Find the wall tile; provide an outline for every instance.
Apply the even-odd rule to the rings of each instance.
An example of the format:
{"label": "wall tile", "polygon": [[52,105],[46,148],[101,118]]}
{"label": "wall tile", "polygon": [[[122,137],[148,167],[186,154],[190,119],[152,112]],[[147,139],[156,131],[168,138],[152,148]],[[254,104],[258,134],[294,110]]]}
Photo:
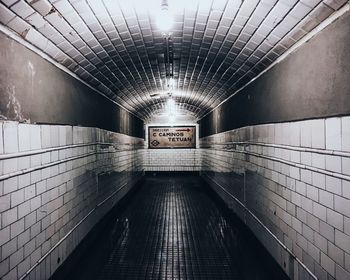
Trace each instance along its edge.
{"label": "wall tile", "polygon": [[301,163],[307,165],[311,166],[312,164],[312,153],[308,152],[301,152]]}
{"label": "wall tile", "polygon": [[340,195],[342,194],[342,184],[341,179],[336,178],[331,176],[326,176],[326,190],[333,193]]}
{"label": "wall tile", "polygon": [[337,195],[335,195],[334,198],[334,209],[338,212],[348,217],[350,217],[350,200],[339,196]]}
{"label": "wall tile", "polygon": [[322,251],[321,254],[321,265],[330,275],[335,276],[335,262],[325,254]]}
{"label": "wall tile", "polygon": [[319,203],[329,208],[333,209],[334,207],[334,196],[333,194],[326,191],[320,189],[319,192]]}
{"label": "wall tile", "polygon": [[3,130],[3,123],[0,123],[0,154],[3,154],[4,152],[4,145]]}
{"label": "wall tile", "polygon": [[342,195],[347,198],[350,199],[350,181],[344,180],[342,180]]}
{"label": "wall tile", "polygon": [[327,209],[327,223],[339,230],[342,231],[343,231],[343,216],[340,214],[330,209]]}
{"label": "wall tile", "polygon": [[326,156],[322,154],[314,153],[312,155],[312,166],[317,168],[324,169],[325,169],[326,160]]}
{"label": "wall tile", "polygon": [[344,265],[344,251],[338,247],[333,244],[333,243],[328,241],[328,249],[327,253],[329,257],[335,261],[336,263]]}
{"label": "wall tile", "polygon": [[325,222],[321,221],[320,222],[320,234],[328,240],[334,243],[335,237],[335,231],[334,227],[331,226]]}
{"label": "wall tile", "polygon": [[11,193],[11,207],[14,207],[24,202],[24,190],[22,189]]}
{"label": "wall tile", "polygon": [[325,189],[325,175],[317,172],[312,172],[312,184],[317,187],[323,189]]}
{"label": "wall tile", "polygon": [[337,264],[336,265],[336,273],[335,278],[338,280],[346,280],[350,279],[350,272],[343,269],[342,267]]}
{"label": "wall tile", "polygon": [[313,202],[313,212],[312,210],[313,215],[322,220],[326,222],[327,217],[326,214],[326,210],[327,208],[323,205],[316,202]]}
{"label": "wall tile", "polygon": [[30,144],[30,128],[31,126],[27,124],[19,124],[18,127],[18,133],[19,147],[19,151],[27,151],[31,149]]}
{"label": "wall tile", "polygon": [[41,129],[39,125],[30,125],[30,146],[31,150],[34,150],[41,149]]}
{"label": "wall tile", "polygon": [[339,156],[332,156],[328,155],[326,158],[326,169],[330,171],[340,173],[342,172],[341,163],[342,158]]}
{"label": "wall tile", "polygon": [[53,125],[51,125],[50,128],[50,133],[51,147],[55,147],[59,146],[60,139],[59,136],[59,126]]}
{"label": "wall tile", "polygon": [[348,158],[342,157],[342,172],[343,174],[350,175],[350,158]]}
{"label": "wall tile", "polygon": [[0,263],[0,277],[2,277],[9,272],[9,258],[8,258],[4,260]]}
{"label": "wall tile", "polygon": [[310,121],[305,121],[300,123],[300,127],[301,133],[300,137],[301,141],[301,146],[306,147],[311,147],[312,145],[312,122]]}
{"label": "wall tile", "polygon": [[58,127],[59,131],[59,146],[65,146],[67,143],[67,127],[65,126],[60,126]]}
{"label": "wall tile", "polygon": [[340,248],[341,248],[346,252],[349,254],[350,254],[350,236],[347,235],[336,229],[335,232],[335,245],[336,245]]}
{"label": "wall tile", "polygon": [[13,223],[17,220],[18,216],[17,215],[17,208],[13,208],[7,211],[2,213],[2,224],[1,222],[2,228],[4,228]]}
{"label": "wall tile", "polygon": [[333,150],[341,150],[341,119],[339,118],[329,118],[328,120],[327,118],[325,122],[326,126],[326,149]]}
{"label": "wall tile", "polygon": [[3,194],[5,194],[13,192],[17,190],[18,186],[18,182],[17,177],[14,177],[7,179],[3,181]]}
{"label": "wall tile", "polygon": [[294,123],[290,123],[290,131],[288,131],[288,133],[290,136],[290,145],[295,146],[300,146],[301,144],[301,133],[300,122],[292,122]]}
{"label": "wall tile", "polygon": [[350,116],[345,116],[347,117],[342,117],[342,118],[341,129],[342,127],[341,135],[342,151],[350,152]]}
{"label": "wall tile", "polygon": [[15,122],[4,122],[3,125],[4,149],[4,153],[14,153],[18,152],[19,149],[18,144],[18,124]]}
{"label": "wall tile", "polygon": [[312,148],[325,149],[325,121],[322,119],[319,119],[315,120],[311,120],[311,125],[312,137],[311,135],[312,141]]}
{"label": "wall tile", "polygon": [[49,125],[41,125],[41,142],[42,148],[50,148],[51,146],[51,134],[50,130],[51,130]]}

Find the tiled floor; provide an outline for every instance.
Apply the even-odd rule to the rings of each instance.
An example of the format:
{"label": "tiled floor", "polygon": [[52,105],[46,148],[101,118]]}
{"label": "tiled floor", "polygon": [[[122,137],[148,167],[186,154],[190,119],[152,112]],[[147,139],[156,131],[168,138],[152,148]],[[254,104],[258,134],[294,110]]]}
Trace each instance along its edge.
{"label": "tiled floor", "polygon": [[284,276],[261,248],[259,244],[255,244],[256,240],[249,235],[241,224],[215,200],[199,177],[191,176],[157,176],[147,178],[142,186],[132,197],[126,207],[115,216],[106,228],[104,232],[86,252],[80,262],[70,274],[71,279],[165,279],[283,279]]}

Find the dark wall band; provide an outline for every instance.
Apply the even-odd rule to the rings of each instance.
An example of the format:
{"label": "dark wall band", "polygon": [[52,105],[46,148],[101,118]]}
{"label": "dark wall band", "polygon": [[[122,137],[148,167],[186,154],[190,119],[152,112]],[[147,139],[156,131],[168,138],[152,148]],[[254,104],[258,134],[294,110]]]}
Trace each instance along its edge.
{"label": "dark wall band", "polygon": [[96,127],[137,137],[143,137],[143,121],[101,95],[68,74],[53,65],[38,55],[12,39],[0,32],[0,113],[2,119],[21,121],[21,122],[59,124],[78,125],[90,127]]}

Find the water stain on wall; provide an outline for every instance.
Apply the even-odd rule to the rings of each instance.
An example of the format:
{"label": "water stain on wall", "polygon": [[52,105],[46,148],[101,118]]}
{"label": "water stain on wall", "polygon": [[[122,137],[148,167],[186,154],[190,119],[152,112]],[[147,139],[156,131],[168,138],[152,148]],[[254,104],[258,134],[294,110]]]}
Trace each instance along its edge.
{"label": "water stain on wall", "polygon": [[22,113],[21,106],[20,102],[17,100],[16,95],[16,89],[14,85],[8,85],[5,90],[5,95],[8,99],[6,106],[6,110],[7,110],[5,113],[1,112],[0,113],[2,119],[8,119],[4,115],[8,116],[9,119],[14,120],[21,122],[26,122],[30,123],[30,119],[26,119]]}

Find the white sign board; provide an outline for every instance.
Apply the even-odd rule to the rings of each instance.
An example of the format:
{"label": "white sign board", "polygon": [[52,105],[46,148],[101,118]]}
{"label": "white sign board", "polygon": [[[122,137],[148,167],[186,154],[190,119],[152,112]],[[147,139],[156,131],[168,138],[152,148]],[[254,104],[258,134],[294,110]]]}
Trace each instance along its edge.
{"label": "white sign board", "polygon": [[196,148],[196,126],[184,126],[164,127],[160,126],[158,127],[149,127],[149,148],[153,149],[172,148]]}

